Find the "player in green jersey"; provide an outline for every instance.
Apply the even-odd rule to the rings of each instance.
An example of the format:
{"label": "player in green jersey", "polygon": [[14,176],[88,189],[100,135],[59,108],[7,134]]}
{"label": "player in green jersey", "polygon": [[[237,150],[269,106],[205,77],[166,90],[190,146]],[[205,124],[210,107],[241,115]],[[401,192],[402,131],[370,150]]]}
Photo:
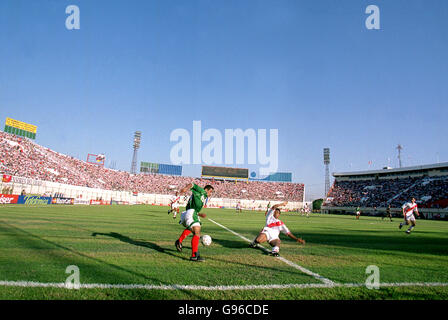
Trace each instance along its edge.
{"label": "player in green jersey", "polygon": [[203,189],[194,183],[190,183],[181,189],[179,193],[184,194],[190,189],[192,193],[187,203],[186,210],[181,215],[180,222],[185,228],[185,229],[179,238],[175,243],[176,248],[178,251],[182,251],[182,242],[189,234],[193,233],[193,237],[191,242],[192,248],[192,255],[190,259],[192,261],[204,261],[204,259],[199,255],[198,250],[200,236],[201,224],[199,217],[205,218],[207,216],[200,212],[202,208],[207,202],[211,195],[214,189],[211,185],[206,185]]}

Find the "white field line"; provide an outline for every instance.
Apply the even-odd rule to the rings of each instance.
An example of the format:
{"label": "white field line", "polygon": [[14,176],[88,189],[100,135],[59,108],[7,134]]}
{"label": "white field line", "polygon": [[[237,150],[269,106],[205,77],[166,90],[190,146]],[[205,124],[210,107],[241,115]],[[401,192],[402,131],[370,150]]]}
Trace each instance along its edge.
{"label": "white field line", "polygon": [[[209,286],[187,285],[162,285],[128,284],[80,284],[77,289],[118,289],[133,290],[137,289],[144,290],[192,290],[215,291],[245,290],[286,289],[297,289],[320,288],[333,288],[337,287],[348,288],[363,287],[366,285],[362,283],[344,283],[346,284],[336,283],[332,284],[324,283],[322,284],[282,284],[260,285],[244,285],[222,286]],[[0,281],[0,287],[15,287],[38,288],[57,288],[74,290],[76,289],[70,287],[65,283],[46,283],[27,281]],[[380,287],[409,287],[413,286],[420,287],[443,287],[448,286],[448,283],[432,282],[407,282],[405,283],[384,283],[380,284]]]}
{"label": "white field line", "polygon": [[[332,281],[299,265],[292,262],[280,256],[276,258],[278,259],[292,267],[304,273],[313,277],[318,280],[324,282],[322,283],[330,285],[334,285],[336,284]],[[251,243],[252,241],[245,237],[224,226],[213,220],[209,218],[210,221],[235,235],[248,242]],[[270,251],[262,246],[259,245],[257,246],[267,252],[269,252]]]}

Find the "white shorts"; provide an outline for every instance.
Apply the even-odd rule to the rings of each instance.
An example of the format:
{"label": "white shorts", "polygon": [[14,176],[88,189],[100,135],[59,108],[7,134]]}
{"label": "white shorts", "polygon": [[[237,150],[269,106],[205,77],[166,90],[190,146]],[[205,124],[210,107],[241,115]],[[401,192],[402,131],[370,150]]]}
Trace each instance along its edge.
{"label": "white shorts", "polygon": [[279,237],[280,231],[276,228],[272,228],[266,227],[260,232],[266,235],[268,243],[269,242],[271,242],[273,240],[279,239]]}
{"label": "white shorts", "polygon": [[192,227],[199,226],[201,226],[201,223],[197,214],[194,209],[189,209],[189,210],[182,212],[179,223],[183,225],[186,229],[192,229]]}
{"label": "white shorts", "polygon": [[175,209],[179,208],[179,203],[175,203],[171,204],[171,209]]}
{"label": "white shorts", "polygon": [[415,223],[416,219],[415,221],[415,217],[411,212],[410,214],[406,214],[406,220],[409,221],[414,221]]}

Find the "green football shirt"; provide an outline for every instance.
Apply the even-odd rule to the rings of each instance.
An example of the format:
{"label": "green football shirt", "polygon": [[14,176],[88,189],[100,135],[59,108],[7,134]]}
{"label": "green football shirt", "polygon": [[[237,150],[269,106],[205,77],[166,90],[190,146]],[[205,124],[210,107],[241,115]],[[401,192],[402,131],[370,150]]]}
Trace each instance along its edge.
{"label": "green football shirt", "polygon": [[193,209],[194,209],[196,213],[200,212],[206,200],[207,196],[208,196],[206,191],[202,188],[195,184],[194,184],[192,188],[191,187],[192,194],[187,204],[186,210]]}

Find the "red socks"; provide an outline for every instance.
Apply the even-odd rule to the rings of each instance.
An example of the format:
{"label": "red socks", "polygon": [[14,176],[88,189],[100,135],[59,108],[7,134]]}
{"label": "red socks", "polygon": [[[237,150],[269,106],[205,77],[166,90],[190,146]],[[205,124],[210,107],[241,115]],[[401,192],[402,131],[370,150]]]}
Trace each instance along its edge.
{"label": "red socks", "polygon": [[[192,256],[196,256],[197,252],[198,252],[199,242],[199,236],[194,235],[191,241],[192,249]],[[185,229],[179,239],[179,242],[182,243],[185,238],[192,233],[191,232],[191,231],[187,229]]]}
{"label": "red socks", "polygon": [[195,235],[194,235],[192,239],[192,243],[191,241],[192,247],[192,256],[195,257],[197,255],[199,243],[199,236]]}
{"label": "red socks", "polygon": [[179,242],[182,243],[182,242],[191,232],[190,230],[186,229],[185,229],[179,239]]}

